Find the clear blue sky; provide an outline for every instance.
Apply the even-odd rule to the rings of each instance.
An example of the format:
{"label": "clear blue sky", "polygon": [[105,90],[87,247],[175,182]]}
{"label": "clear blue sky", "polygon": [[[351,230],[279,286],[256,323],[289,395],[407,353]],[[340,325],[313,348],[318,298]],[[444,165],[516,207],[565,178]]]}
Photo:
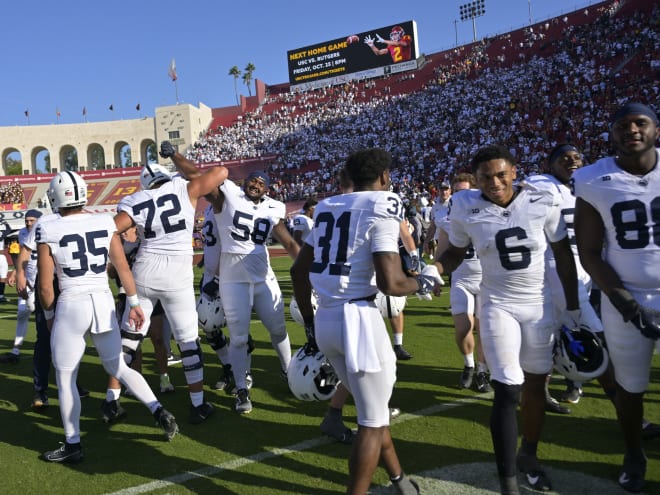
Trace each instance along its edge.
{"label": "clear blue sky", "polygon": [[[176,104],[175,85],[168,76],[168,67],[172,58],[176,60],[179,101],[196,105],[201,102],[213,108],[235,104],[234,79],[227,74],[233,65],[242,70],[249,62],[257,67],[253,77],[270,84],[288,82],[286,52],[293,49],[408,20],[417,21],[420,53],[433,53],[455,46],[457,33],[459,44],[472,42],[472,22],[460,22],[459,7],[467,0],[390,0],[313,2],[298,0],[287,1],[147,0],[119,0],[103,2],[75,0],[52,1],[4,1],[0,34],[3,68],[0,96],[0,126],[27,125],[24,113],[28,109],[30,125],[57,124],[57,108],[60,113],[59,124],[83,122],[82,108],[86,108],[88,122],[136,118],[153,115],[155,107]],[[476,19],[477,37],[492,35],[529,25],[530,4],[533,22],[598,3],[594,0],[485,0],[486,15]],[[248,95],[247,87],[238,79],[238,93]],[[134,109],[139,102],[142,111]]]}

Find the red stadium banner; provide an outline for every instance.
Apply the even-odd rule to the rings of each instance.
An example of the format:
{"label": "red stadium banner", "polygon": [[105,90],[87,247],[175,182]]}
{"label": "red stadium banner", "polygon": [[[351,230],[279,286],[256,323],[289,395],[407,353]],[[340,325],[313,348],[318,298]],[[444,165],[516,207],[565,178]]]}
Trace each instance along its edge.
{"label": "red stadium banner", "polygon": [[87,204],[94,204],[98,202],[98,198],[102,195],[103,191],[107,188],[109,182],[87,182]]}
{"label": "red stadium banner", "polygon": [[101,203],[106,205],[113,204],[118,204],[121,199],[126,196],[132,194],[141,190],[139,178],[129,179],[119,181],[109,192],[104,198]]}
{"label": "red stadium banner", "polygon": [[0,211],[18,211],[27,209],[27,203],[0,203]]}

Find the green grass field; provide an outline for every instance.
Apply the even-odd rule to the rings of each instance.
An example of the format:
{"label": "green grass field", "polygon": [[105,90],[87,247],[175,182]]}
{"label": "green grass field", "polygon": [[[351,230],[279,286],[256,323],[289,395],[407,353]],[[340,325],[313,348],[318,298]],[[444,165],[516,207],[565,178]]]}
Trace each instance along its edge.
{"label": "green grass field", "polygon": [[[187,423],[189,400],[180,364],[169,371],[177,392],[159,397],[178,419],[182,433],[166,443],[146,407],[131,398],[121,399],[129,415],[125,422],[109,427],[100,421],[100,401],[105,395],[106,377],[90,344],[80,370],[79,382],[93,392],[90,398],[84,399],[81,423],[85,462],[72,466],[47,464],[37,458],[41,452],[55,448],[63,436],[55,387],[50,387],[50,407],[41,412],[32,410],[32,350],[35,334],[32,322],[20,363],[0,367],[0,492],[10,494],[104,494],[108,493],[201,494],[335,494],[344,492],[349,447],[324,438],[318,429],[327,403],[297,401],[278,374],[278,362],[263,325],[253,320],[252,331],[257,347],[253,356],[253,413],[242,417],[233,411],[233,398],[210,388],[221,372],[217,359],[204,341],[206,396],[216,407],[216,415],[197,427]],[[429,303],[410,296],[406,310],[405,346],[415,358],[400,364],[392,405],[402,408],[403,415],[392,423],[392,434],[404,469],[418,480],[425,493],[496,493],[496,475],[488,426],[491,397],[457,387],[463,360],[456,349],[446,293]],[[556,494],[624,493],[615,483],[622,457],[622,442],[612,407],[595,382],[585,384],[585,395],[569,416],[548,415],[539,454],[555,483]],[[660,438],[646,442],[648,461],[646,494],[660,494]],[[646,405],[646,418],[660,423],[660,357],[656,355]],[[0,353],[12,348],[16,308],[13,303],[0,306]],[[288,304],[292,292],[289,274],[290,258],[272,259]],[[159,384],[148,338],[145,342],[144,374],[156,391]],[[302,327],[289,319],[287,323],[294,353],[305,340]],[[379,468],[371,493],[389,493],[387,474]],[[344,410],[348,426],[355,427],[355,410],[351,402]],[[557,394],[564,386],[558,376],[551,386]],[[15,302],[15,293],[9,287],[6,294]]]}

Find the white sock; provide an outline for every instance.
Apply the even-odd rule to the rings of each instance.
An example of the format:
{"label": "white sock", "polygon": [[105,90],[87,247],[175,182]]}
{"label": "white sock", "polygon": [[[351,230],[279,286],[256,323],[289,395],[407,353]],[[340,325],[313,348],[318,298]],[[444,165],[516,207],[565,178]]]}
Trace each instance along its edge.
{"label": "white sock", "polygon": [[463,356],[464,360],[464,365],[467,367],[474,368],[475,364],[473,354],[468,354]]}

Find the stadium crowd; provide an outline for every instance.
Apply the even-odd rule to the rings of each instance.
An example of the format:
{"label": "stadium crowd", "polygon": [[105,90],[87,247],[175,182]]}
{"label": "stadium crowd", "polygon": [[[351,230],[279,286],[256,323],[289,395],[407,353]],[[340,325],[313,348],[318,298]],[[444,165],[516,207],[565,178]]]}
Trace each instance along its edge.
{"label": "stadium crowd", "polygon": [[[505,36],[472,45],[471,49],[445,53],[432,78],[424,83],[423,89],[410,94],[399,95],[376,89],[373,81],[353,81],[342,86],[319,89],[300,94],[280,94],[266,101],[266,106],[277,103],[271,113],[260,109],[246,115],[234,126],[215,129],[197,142],[186,157],[200,163],[277,154],[279,158],[271,167],[271,194],[281,201],[300,200],[315,194],[338,193],[337,172],[348,151],[367,146],[383,147],[393,152],[395,182],[400,185],[399,193],[424,192],[431,185],[464,170],[469,157],[480,146],[500,141],[508,147],[526,174],[536,173],[548,150],[559,142],[572,141],[582,149],[588,164],[609,152],[607,117],[613,107],[631,96],[637,87],[643,88],[637,98],[653,105],[660,94],[660,85],[651,68],[660,47],[659,23],[660,10],[656,4],[650,17],[641,13],[619,18],[608,10],[602,13],[595,24],[563,26],[558,37],[528,35],[528,48],[533,55],[510,66],[504,63],[522,50]],[[501,54],[489,57],[488,46],[497,42],[502,45]],[[561,18],[551,22],[564,24]],[[548,32],[554,32],[548,22]]]}

